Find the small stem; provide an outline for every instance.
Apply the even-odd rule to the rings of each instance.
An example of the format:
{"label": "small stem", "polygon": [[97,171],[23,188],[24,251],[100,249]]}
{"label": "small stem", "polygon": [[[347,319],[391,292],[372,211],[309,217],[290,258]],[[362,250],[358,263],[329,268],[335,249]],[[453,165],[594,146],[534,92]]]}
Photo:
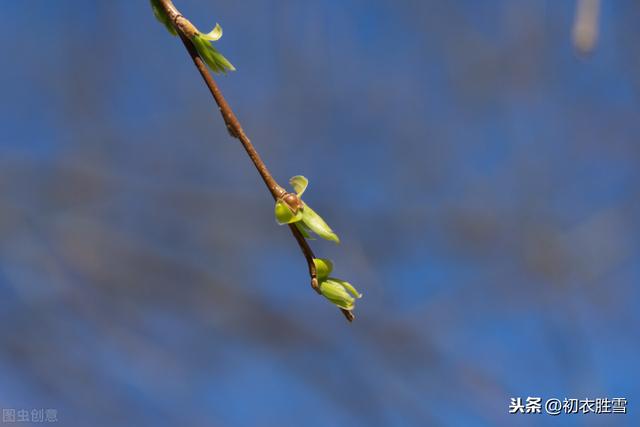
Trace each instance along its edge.
{"label": "small stem", "polygon": [[311,279],[311,285],[314,290],[318,293],[320,293],[320,290],[317,278],[317,273],[315,264],[314,260],[315,256],[307,241],[295,225],[296,224],[289,224],[289,227],[301,250],[307,262],[309,268],[309,272]]}
{"label": "small stem", "polygon": [[[295,225],[296,224],[289,224],[290,229],[302,251],[307,261],[311,278],[311,287],[320,295],[320,290],[317,278],[317,273],[314,260],[315,256],[307,241]],[[356,318],[350,310],[340,309],[343,314],[348,321],[351,322]]]}

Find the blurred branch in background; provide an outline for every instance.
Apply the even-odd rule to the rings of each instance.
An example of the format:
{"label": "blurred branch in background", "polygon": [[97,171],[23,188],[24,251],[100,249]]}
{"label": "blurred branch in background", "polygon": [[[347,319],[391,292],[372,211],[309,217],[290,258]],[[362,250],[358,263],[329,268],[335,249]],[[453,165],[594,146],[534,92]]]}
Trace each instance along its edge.
{"label": "blurred branch in background", "polygon": [[572,31],[574,47],[582,54],[588,54],[592,52],[598,40],[599,30],[600,0],[577,0],[576,7],[575,18]]}

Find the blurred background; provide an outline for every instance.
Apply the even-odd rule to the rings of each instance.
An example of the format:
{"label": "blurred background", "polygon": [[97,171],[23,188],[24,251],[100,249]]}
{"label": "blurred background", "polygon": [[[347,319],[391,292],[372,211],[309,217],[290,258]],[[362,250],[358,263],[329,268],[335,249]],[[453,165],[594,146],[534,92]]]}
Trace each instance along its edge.
{"label": "blurred background", "polygon": [[[305,198],[341,236],[342,245],[313,241],[317,255],[335,260],[335,275],[350,280],[362,293],[353,325],[310,289],[305,262],[288,230],[275,224],[271,197],[238,142],[230,138],[208,92],[179,41],[154,20],[148,1],[2,0],[0,36],[0,345],[0,407],[12,409],[55,408],[59,426],[540,426],[637,426],[640,391],[639,349],[640,218],[640,2],[629,0],[583,2],[542,0],[460,1],[395,0],[235,1],[176,0],[177,7],[204,31],[219,21],[226,32],[218,46],[239,71],[217,80],[273,174],[283,184],[293,175],[304,174],[311,180]],[[551,398],[628,398],[628,415],[507,415],[511,396]]]}

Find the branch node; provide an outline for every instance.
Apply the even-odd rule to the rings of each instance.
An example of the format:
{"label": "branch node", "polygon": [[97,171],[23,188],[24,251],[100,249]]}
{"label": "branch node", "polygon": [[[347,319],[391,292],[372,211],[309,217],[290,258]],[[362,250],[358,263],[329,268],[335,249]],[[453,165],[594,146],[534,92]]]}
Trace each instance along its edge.
{"label": "branch node", "polygon": [[317,278],[316,277],[312,277],[311,280],[311,287],[319,294],[321,294],[320,289]]}

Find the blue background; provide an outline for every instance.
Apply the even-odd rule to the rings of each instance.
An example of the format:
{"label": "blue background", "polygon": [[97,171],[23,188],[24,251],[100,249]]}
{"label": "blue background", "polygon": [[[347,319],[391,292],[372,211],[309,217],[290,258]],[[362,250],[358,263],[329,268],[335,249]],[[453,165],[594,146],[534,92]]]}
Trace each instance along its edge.
{"label": "blue background", "polygon": [[[274,224],[272,199],[237,141],[230,138],[203,83],[181,45],[154,20],[147,1],[2,0],[0,35],[0,402],[1,408],[57,408],[59,425],[80,426],[555,426],[634,426],[640,423],[639,313],[640,253],[640,4],[631,0],[602,2],[599,43],[590,55],[577,54],[570,38],[576,4],[572,1],[280,0],[213,1],[179,0],[175,4],[204,31],[220,21],[226,33],[217,46],[239,70],[217,80],[278,182],[300,173],[311,179],[305,198],[341,236],[342,245],[313,241],[316,254],[335,260],[335,274],[352,282],[363,292],[353,325],[310,289],[304,261],[289,231]],[[510,397],[570,398],[627,397],[628,415],[507,415]]]}

